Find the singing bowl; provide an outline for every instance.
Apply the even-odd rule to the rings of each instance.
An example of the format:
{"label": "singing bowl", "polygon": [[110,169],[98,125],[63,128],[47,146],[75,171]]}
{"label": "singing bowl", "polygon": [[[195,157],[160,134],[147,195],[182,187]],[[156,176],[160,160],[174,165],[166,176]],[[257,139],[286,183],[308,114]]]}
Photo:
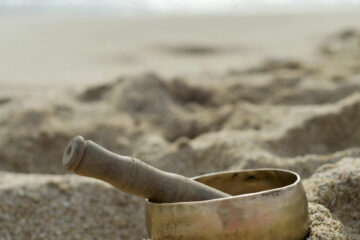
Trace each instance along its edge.
{"label": "singing bowl", "polygon": [[235,239],[240,240],[299,240],[304,238],[308,232],[309,226],[308,206],[304,189],[299,174],[290,171],[278,169],[254,169],[256,170],[228,171],[208,174],[192,178],[195,180],[232,195],[231,197],[203,201],[170,203],[156,203],[146,200],[146,224],[149,237],[153,240],[174,240],[178,239],[187,240],[215,240],[223,239],[230,240]]}

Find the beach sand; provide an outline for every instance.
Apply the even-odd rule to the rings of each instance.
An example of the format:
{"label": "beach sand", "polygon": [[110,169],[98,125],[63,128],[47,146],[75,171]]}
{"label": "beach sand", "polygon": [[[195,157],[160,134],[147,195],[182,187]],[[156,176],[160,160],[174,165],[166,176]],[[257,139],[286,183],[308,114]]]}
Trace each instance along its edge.
{"label": "beach sand", "polygon": [[81,135],[121,155],[131,155],[164,170],[181,174],[190,177],[216,171],[270,167],[283,168],[298,172],[303,179],[308,198],[311,226],[308,239],[360,239],[360,127],[360,13],[354,12],[300,15],[226,16],[174,16],[120,17],[112,14],[3,14],[0,18],[0,239],[146,239],[144,200],[119,192],[101,181],[65,174],[61,160],[66,143],[74,136]]}

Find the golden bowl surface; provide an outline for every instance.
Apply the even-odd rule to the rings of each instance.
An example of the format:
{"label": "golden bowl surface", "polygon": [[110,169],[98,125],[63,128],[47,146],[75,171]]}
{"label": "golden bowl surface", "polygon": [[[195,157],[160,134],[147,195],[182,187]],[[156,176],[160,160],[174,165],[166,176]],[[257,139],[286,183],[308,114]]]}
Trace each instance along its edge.
{"label": "golden bowl surface", "polygon": [[147,230],[152,240],[173,240],[177,239],[190,240],[216,240],[223,239],[230,240],[234,239],[249,240],[299,240],[304,238],[308,231],[309,226],[308,207],[305,192],[299,175],[290,171],[278,169],[257,169],[253,170],[229,171],[215,173],[199,176],[193,179],[230,194],[234,196],[225,198],[193,202],[165,203],[160,204],[146,201],[146,218]]}

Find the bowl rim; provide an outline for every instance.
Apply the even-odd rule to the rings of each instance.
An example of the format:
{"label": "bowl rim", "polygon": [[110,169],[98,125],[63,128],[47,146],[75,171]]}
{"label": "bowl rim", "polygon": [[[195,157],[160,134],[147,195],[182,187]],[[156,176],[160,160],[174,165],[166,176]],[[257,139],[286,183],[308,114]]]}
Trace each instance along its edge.
{"label": "bowl rim", "polygon": [[238,195],[228,197],[213,199],[197,201],[180,202],[170,203],[155,203],[148,200],[150,199],[145,199],[146,205],[155,206],[168,207],[172,207],[182,205],[192,205],[199,204],[212,203],[232,199],[237,199],[255,197],[262,195],[266,195],[280,191],[288,191],[294,188],[301,182],[301,178],[299,174],[290,170],[275,168],[259,168],[255,169],[230,170],[210,173],[197,176],[190,178],[191,179],[196,180],[203,177],[215,176],[217,175],[226,174],[255,171],[255,172],[260,171],[273,171],[284,172],[289,173],[296,176],[296,180],[292,183],[278,188],[274,188],[267,190],[257,192]]}

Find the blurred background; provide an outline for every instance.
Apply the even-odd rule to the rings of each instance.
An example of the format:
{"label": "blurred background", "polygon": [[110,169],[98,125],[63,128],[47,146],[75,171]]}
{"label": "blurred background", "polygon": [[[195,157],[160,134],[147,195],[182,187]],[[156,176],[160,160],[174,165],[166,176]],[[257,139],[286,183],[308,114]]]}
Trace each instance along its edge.
{"label": "blurred background", "polygon": [[141,239],[147,237],[145,225],[143,200],[120,192],[105,183],[65,172],[61,162],[64,149],[69,140],[79,134],[118,154],[133,156],[163,170],[190,177],[218,171],[269,167],[293,170],[302,176],[308,197],[311,229],[308,239],[360,239],[360,127],[360,0],[102,0],[0,0],[0,239]]}
{"label": "blurred background", "polygon": [[206,72],[220,72],[232,67],[236,68],[249,66],[263,57],[276,56],[307,57],[321,41],[321,37],[343,28],[357,27],[359,20],[359,0],[319,0],[315,1],[285,0],[260,0],[254,1],[246,0],[178,1],[144,0],[131,1],[123,0],[93,1],[71,0],[58,1],[28,0],[0,0],[0,7],[0,83],[2,87],[9,87],[74,85],[99,82],[116,77],[121,74],[155,70],[162,74],[174,76],[180,74],[202,74]]}

